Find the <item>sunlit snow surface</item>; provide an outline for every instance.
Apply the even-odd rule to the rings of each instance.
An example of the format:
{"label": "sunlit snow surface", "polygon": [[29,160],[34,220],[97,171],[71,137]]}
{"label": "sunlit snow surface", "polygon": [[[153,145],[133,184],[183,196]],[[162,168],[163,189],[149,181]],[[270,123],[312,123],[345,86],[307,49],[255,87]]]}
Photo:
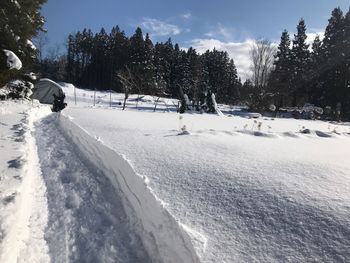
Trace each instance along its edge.
{"label": "sunlit snow surface", "polygon": [[[148,178],[148,185],[169,211],[187,230],[203,262],[268,262],[345,261],[350,259],[350,164],[348,160],[350,153],[350,130],[348,125],[314,121],[262,118],[255,120],[228,115],[228,109],[221,106],[225,116],[190,114],[179,115],[172,110],[175,103],[168,101],[166,106],[161,106],[159,111],[153,112],[152,98],[139,103],[137,110],[135,101],[130,100],[126,111],[121,111],[122,94],[112,94],[112,102],[109,108],[109,93],[98,93],[93,107],[93,92],[78,90],[77,106],[74,104],[73,89],[70,85],[65,87],[69,104],[63,113],[105,144],[129,159],[137,173]],[[305,134],[299,131],[306,129],[311,131]],[[180,130],[186,125],[186,133]],[[256,127],[261,122],[261,131]],[[170,112],[163,112],[168,108]]]}

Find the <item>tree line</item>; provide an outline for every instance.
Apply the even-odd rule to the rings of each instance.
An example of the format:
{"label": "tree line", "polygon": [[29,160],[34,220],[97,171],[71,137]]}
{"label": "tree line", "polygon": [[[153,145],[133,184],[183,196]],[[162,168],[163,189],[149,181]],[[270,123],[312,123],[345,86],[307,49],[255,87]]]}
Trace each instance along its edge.
{"label": "tree line", "polygon": [[122,93],[127,87],[129,92],[176,97],[180,98],[184,95],[199,108],[204,102],[208,94],[215,94],[218,102],[232,104],[240,104],[247,105],[254,110],[262,111],[292,107],[301,107],[308,102],[329,111],[333,114],[338,113],[344,118],[350,115],[350,10],[345,16],[339,7],[334,9],[330,18],[323,37],[317,36],[311,46],[307,42],[306,25],[303,19],[298,22],[296,34],[292,40],[287,30],[283,31],[279,45],[275,47],[270,41],[258,40],[252,47],[251,53],[252,71],[251,77],[247,79],[243,85],[239,79],[234,61],[230,59],[227,52],[214,50],[199,54],[191,47],[186,50],[180,49],[178,44],[174,45],[170,39],[164,43],[153,44],[147,33],[145,38],[141,29],[137,28],[134,34],[129,38],[116,26],[108,33],[102,28],[99,33],[94,34],[88,29],[70,35],[68,39],[67,64],[67,80],[84,87],[102,89],[112,89]]}
{"label": "tree line", "polygon": [[349,119],[350,115],[350,10],[344,15],[339,7],[334,9],[329,20],[322,40],[318,35],[311,45],[307,44],[306,39],[307,38],[305,21],[302,19],[297,26],[297,31],[292,41],[289,34],[286,29],[282,34],[268,82],[266,86],[257,87],[263,92],[272,96],[266,96],[265,103],[272,102],[277,108],[302,106],[306,103],[310,103],[323,108],[326,114],[330,114],[337,118]]}
{"label": "tree line", "polygon": [[227,52],[215,50],[208,51],[201,55],[191,47],[186,50],[180,48],[178,44],[173,44],[170,38],[164,43],[153,43],[147,33],[144,37],[142,30],[138,28],[130,38],[116,25],[109,34],[102,28],[99,33],[94,34],[88,29],[69,35],[68,39],[67,62],[67,80],[81,86],[103,90],[112,89],[120,93],[128,89],[131,93],[136,93],[183,98],[184,95],[198,106],[204,103],[205,97],[212,93],[216,94],[218,100],[225,103],[235,103],[241,84],[234,61],[230,59]]}
{"label": "tree line", "polygon": [[[40,54],[42,50],[38,41],[36,50],[29,41],[42,30],[44,20],[39,11],[46,0],[16,1],[5,1],[0,11],[4,14],[0,17],[0,49],[11,50],[23,61],[23,68],[19,71],[7,69],[5,53],[0,52],[0,87],[4,86],[7,82],[33,70],[41,71],[42,76],[70,82],[87,88],[105,90],[111,89],[120,92],[146,94],[179,98],[184,102],[191,102],[196,109],[201,109],[203,105],[208,106],[213,93],[220,103],[247,105],[252,109],[260,112],[290,108],[299,108],[308,103],[322,107],[324,112],[333,118],[349,119],[350,113],[350,10],[345,15],[339,7],[333,10],[323,37],[317,36],[312,44],[308,44],[305,21],[301,19],[297,26],[297,30],[292,38],[287,30],[283,31],[278,45],[265,40],[257,40],[251,50],[251,60],[252,68],[251,75],[242,85],[234,62],[229,56],[227,52],[214,50],[199,54],[194,48],[182,49],[169,39],[165,42],[153,43],[148,34],[144,35],[141,29],[137,28],[134,34],[129,37],[116,25],[108,34],[103,28],[96,34],[89,29],[69,35],[67,43],[67,53],[63,56],[59,56],[53,52],[51,57],[43,58]],[[35,66],[30,65],[36,61]]]}

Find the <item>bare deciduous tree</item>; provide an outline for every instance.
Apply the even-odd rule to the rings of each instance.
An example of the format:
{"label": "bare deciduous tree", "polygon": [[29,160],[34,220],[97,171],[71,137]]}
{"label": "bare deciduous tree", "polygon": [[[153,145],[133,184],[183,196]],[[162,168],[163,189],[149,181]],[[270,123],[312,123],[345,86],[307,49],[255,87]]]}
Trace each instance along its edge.
{"label": "bare deciduous tree", "polygon": [[125,97],[124,96],[123,110],[125,109],[126,105],[126,100],[128,99],[130,91],[135,89],[137,86],[135,82],[135,77],[133,73],[130,70],[128,66],[125,66],[125,68],[117,72],[117,77],[122,84],[122,85],[124,89]]}
{"label": "bare deciduous tree", "polygon": [[273,67],[274,57],[276,50],[276,46],[268,40],[264,39],[259,39],[261,40],[256,40],[252,46],[250,53],[250,56],[252,64],[252,81],[255,87],[261,89],[266,88],[268,80],[269,75]]}
{"label": "bare deciduous tree", "polygon": [[46,32],[40,31],[37,36],[33,39],[34,44],[36,47],[37,48],[38,60],[41,61],[43,60],[43,56],[44,50],[48,43],[48,39],[47,34]]}
{"label": "bare deciduous tree", "polygon": [[47,58],[52,61],[57,61],[59,59],[61,52],[61,45],[59,44],[57,44],[51,47],[47,50]]}

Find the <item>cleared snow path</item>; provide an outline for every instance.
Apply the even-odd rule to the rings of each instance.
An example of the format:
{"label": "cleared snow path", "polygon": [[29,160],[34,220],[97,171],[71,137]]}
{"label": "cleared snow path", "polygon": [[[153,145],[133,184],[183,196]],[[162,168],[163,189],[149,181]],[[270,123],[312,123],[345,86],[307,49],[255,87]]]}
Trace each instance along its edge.
{"label": "cleared snow path", "polygon": [[36,124],[36,136],[41,167],[43,178],[46,183],[49,215],[45,238],[48,242],[49,252],[52,262],[151,262],[139,238],[135,233],[123,208],[121,198],[106,177],[83,160],[71,142],[66,140],[56,125],[57,114],[51,114]]}

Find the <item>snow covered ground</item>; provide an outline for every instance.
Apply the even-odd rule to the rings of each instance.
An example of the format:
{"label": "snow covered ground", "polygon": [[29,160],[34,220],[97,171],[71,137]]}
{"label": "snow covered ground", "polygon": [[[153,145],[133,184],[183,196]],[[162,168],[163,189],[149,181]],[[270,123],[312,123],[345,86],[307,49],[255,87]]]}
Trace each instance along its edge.
{"label": "snow covered ground", "polygon": [[[123,94],[96,92],[94,105],[94,92],[77,89],[68,84],[64,87],[69,105],[61,114],[51,113],[49,107],[25,102],[0,102],[0,115],[0,262],[142,262],[304,262],[308,261],[345,262],[350,259],[350,165],[347,159],[350,153],[350,125],[313,121],[263,118],[251,119],[230,115],[230,107],[219,105],[225,116],[190,113],[180,115],[176,113],[177,100],[162,99],[154,113],[154,97],[148,96],[131,96],[125,111],[121,111]],[[75,105],[74,92],[78,95]]]}
{"label": "snow covered ground", "polygon": [[143,179],[137,176],[126,160],[87,134],[67,118],[59,118],[59,114],[51,113],[50,107],[21,101],[16,102],[2,102],[0,106],[1,120],[1,142],[0,146],[5,154],[1,156],[1,177],[0,192],[1,196],[0,217],[1,236],[0,241],[0,262],[174,262],[199,262],[189,237],[146,187]]}
{"label": "snow covered ground", "polygon": [[[350,258],[350,205],[350,166],[348,160],[350,149],[349,126],[345,124],[336,124],[318,121],[262,118],[256,120],[227,115],[222,117],[214,115],[186,114],[181,116],[173,112],[151,112],[152,104],[144,102],[140,110],[130,103],[128,111],[121,111],[119,106],[108,108],[108,94],[99,93],[100,98],[106,97],[97,107],[92,107],[91,99],[77,104],[70,103],[64,114],[112,149],[126,157],[140,176],[145,177],[149,188],[190,235],[202,262],[291,261],[295,262],[316,261],[345,261]],[[81,96],[89,99],[93,96],[91,92],[79,91]],[[71,88],[67,87],[68,98],[72,98]]]}
{"label": "snow covered ground", "polygon": [[0,242],[0,262],[35,262],[48,261],[48,248],[44,238],[44,233],[48,214],[45,195],[46,193],[46,188],[40,171],[38,158],[36,154],[37,148],[35,141],[32,134],[35,119],[40,117],[41,114],[45,114],[45,110],[41,111],[38,107],[32,107],[30,104],[19,101],[17,103],[11,102],[0,102],[0,147],[1,151],[0,160]]}

